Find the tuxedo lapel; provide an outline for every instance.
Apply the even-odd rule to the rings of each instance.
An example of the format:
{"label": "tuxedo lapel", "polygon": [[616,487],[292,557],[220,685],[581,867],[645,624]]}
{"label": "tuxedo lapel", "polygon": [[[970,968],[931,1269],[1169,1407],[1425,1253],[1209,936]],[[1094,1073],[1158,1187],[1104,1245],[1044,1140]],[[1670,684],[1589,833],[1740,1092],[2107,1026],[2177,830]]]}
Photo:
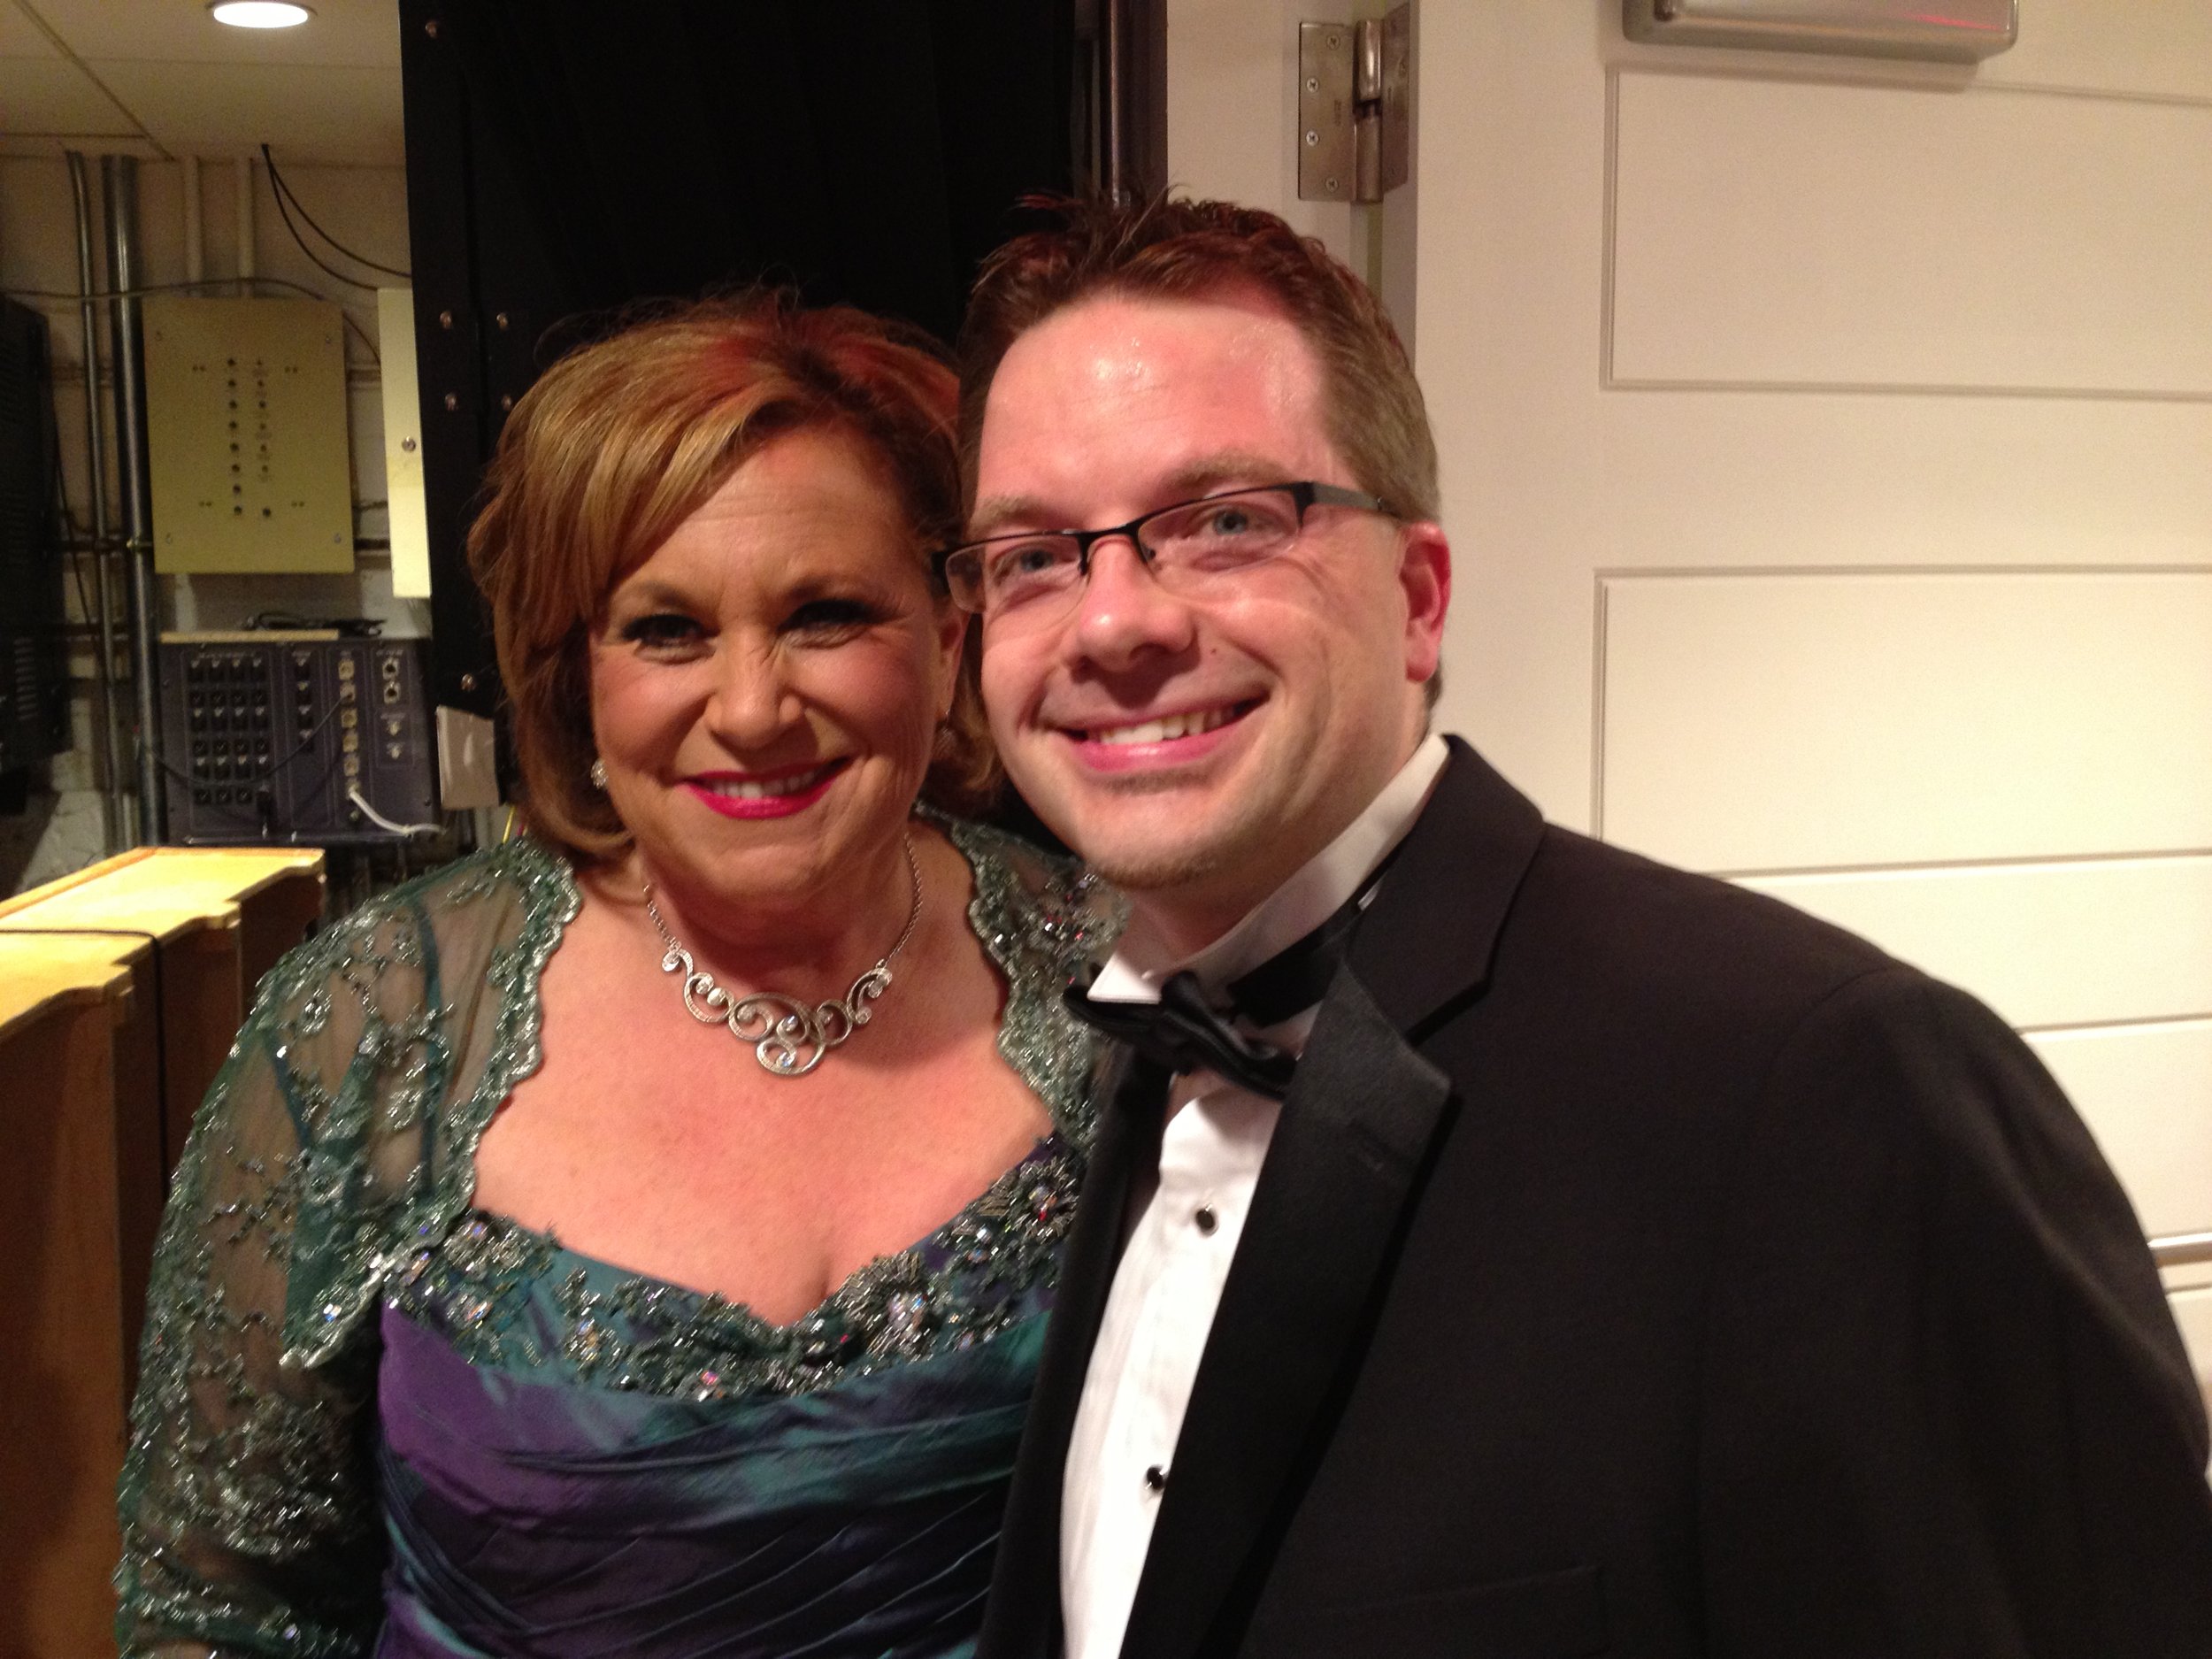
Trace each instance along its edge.
{"label": "tuxedo lapel", "polygon": [[1417,1039],[1432,1015],[1486,984],[1506,916],[1545,832],[1538,810],[1462,741],[1450,738],[1450,758],[1418,822],[1406,837],[1349,947],[1349,964],[1392,1025]]}
{"label": "tuxedo lapel", "polygon": [[1202,1651],[1206,1632],[1238,1591],[1240,1571],[1267,1529],[1365,1312],[1449,1092],[1447,1079],[1404,1044],[1355,979],[1340,971],[1290,1089],[1197,1374],[1122,1651],[1146,1659],[1186,1659]]}
{"label": "tuxedo lapel", "polygon": [[1450,1082],[1411,1047],[1405,1032],[1482,985],[1508,906],[1542,833],[1533,808],[1456,741],[1451,762],[1378,894],[1318,1013],[1283,1110],[1198,1371],[1122,1651],[1142,1659],[1186,1659],[1215,1650],[1209,1632],[1237,1630],[1263,1580],[1272,1532],[1322,1440],[1316,1434],[1363,1340],[1433,1142],[1449,1124]]}
{"label": "tuxedo lapel", "polygon": [[1042,1354],[1037,1386],[1020,1445],[977,1659],[1047,1659],[1061,1649],[1060,1553],[1063,1471],[1087,1369],[1120,1253],[1128,1193],[1137,1170],[1156,1166],[1167,1074],[1162,1068],[1117,1047],[1105,1062],[1094,1086],[1107,1102],[1087,1167]]}

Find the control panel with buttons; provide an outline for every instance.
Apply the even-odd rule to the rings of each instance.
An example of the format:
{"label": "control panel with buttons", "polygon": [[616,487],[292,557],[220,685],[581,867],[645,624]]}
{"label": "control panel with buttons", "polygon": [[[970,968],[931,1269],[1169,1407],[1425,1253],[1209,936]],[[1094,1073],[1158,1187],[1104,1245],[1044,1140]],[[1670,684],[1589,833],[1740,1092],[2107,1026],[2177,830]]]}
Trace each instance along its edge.
{"label": "control panel with buttons", "polygon": [[185,844],[296,843],[341,845],[387,841],[399,833],[375,820],[413,826],[435,821],[434,771],[420,641],[342,639],[323,634],[255,634],[164,636],[162,687],[171,838]]}

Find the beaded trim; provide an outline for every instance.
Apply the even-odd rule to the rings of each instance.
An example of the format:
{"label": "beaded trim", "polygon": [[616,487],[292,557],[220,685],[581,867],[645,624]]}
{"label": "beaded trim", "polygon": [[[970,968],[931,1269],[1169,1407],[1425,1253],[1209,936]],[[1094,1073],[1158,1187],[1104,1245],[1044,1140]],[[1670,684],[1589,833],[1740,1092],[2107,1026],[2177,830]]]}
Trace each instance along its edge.
{"label": "beaded trim", "polygon": [[1045,1280],[1071,1222],[1084,1159],[1056,1138],[1006,1174],[920,1246],[870,1262],[801,1319],[779,1326],[723,1298],[620,1271],[565,1251],[555,1238],[494,1215],[471,1214],[435,1248],[420,1251],[390,1298],[401,1312],[438,1331],[472,1363],[525,1370],[551,1368],[618,1390],[705,1401],[752,1394],[788,1395],[985,1340],[1038,1309],[1030,1293]]}

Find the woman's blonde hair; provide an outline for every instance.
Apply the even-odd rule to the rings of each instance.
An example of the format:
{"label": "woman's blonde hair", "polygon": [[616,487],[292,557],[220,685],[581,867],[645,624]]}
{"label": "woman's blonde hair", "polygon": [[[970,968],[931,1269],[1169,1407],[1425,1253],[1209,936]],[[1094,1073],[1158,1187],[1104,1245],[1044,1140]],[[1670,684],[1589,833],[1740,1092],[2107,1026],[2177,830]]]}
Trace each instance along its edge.
{"label": "woman's blonde hair", "polygon": [[[955,375],[926,336],[847,307],[806,310],[779,291],[691,303],[638,320],[557,360],[514,407],[487,472],[485,504],[468,534],[468,560],[490,608],[526,818],[536,833],[588,861],[626,846],[629,833],[588,774],[597,752],[589,717],[588,638],[615,585],[713,495],[743,460],[777,436],[807,427],[849,432],[875,457],[905,511],[918,566],[930,570],[933,552],[956,540],[962,523]],[[970,638],[950,716],[939,734],[923,795],[949,811],[979,811],[995,798],[1000,776],[978,693],[976,641]]]}

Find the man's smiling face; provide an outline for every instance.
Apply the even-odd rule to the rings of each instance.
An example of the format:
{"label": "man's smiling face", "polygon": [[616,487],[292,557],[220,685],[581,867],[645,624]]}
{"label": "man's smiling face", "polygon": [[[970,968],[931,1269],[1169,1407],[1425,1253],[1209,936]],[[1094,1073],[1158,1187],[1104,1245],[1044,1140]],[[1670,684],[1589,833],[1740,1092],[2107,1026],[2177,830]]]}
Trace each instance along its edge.
{"label": "man's smiling face", "polygon": [[[995,739],[1012,779],[1041,816],[1102,874],[1130,890],[1177,941],[1192,949],[1221,933],[1343,830],[1403,763],[1423,730],[1422,684],[1435,669],[1448,587],[1448,552],[1437,528],[1325,504],[1311,509],[1294,544],[1203,603],[1164,589],[1125,538],[1094,546],[1087,586],[1073,606],[1043,624],[1016,615],[986,618],[983,687]],[[1294,325],[1263,298],[1236,293],[1195,299],[1099,296],[1059,311],[1015,341],[993,379],[979,439],[973,536],[1114,525],[1160,507],[1224,490],[1303,480],[1358,487],[1325,434],[1319,366]]]}

